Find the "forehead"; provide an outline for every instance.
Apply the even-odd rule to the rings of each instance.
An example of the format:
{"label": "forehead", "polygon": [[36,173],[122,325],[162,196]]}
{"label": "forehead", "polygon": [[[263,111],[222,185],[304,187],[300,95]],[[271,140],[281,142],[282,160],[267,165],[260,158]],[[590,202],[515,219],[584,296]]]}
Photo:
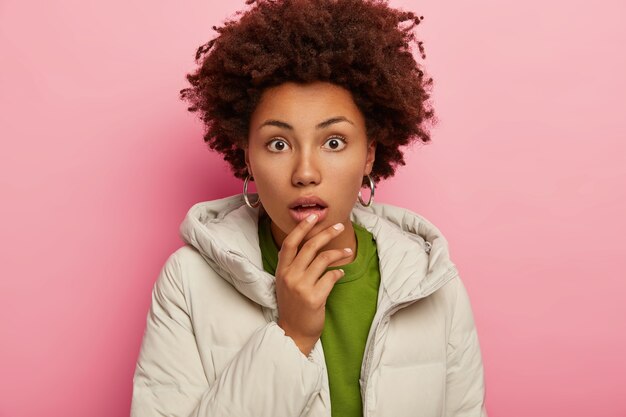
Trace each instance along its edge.
{"label": "forehead", "polygon": [[252,124],[258,124],[269,118],[280,119],[291,123],[302,124],[306,122],[315,123],[328,118],[342,116],[347,117],[355,123],[364,124],[363,115],[354,101],[350,91],[340,86],[325,82],[318,82],[303,84],[289,82],[265,90],[252,116]]}

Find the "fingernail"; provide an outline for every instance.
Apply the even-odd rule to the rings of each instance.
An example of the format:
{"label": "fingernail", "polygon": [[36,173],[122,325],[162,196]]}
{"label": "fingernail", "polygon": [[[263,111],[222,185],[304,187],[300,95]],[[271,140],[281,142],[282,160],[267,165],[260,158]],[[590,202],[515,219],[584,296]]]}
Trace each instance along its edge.
{"label": "fingernail", "polygon": [[337,230],[342,230],[344,229],[344,225],[342,223],[338,223],[334,225],[333,228]]}
{"label": "fingernail", "polygon": [[345,271],[343,269],[339,269],[340,272],[341,270],[341,274],[344,275],[345,275]]}
{"label": "fingernail", "polygon": [[318,215],[316,214],[312,214],[310,215],[306,218],[307,223],[308,222],[311,223],[315,221],[317,219]]}
{"label": "fingernail", "polygon": [[352,249],[350,248],[344,248],[344,251],[347,253],[352,253]]}

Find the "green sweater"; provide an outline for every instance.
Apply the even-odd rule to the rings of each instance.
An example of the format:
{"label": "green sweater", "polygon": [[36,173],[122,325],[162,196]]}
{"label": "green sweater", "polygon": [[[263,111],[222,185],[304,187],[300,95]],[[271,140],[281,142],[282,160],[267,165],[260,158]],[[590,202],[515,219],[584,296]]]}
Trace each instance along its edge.
{"label": "green sweater", "polygon": [[[328,270],[342,268],[346,273],[335,285],[327,298],[325,322],[321,337],[329,380],[332,417],[362,417],[362,403],[359,380],[361,365],[368,333],[376,310],[380,277],[376,243],[371,233],[353,222],[357,243],[357,250],[355,260],[349,264],[328,268]],[[278,260],[278,248],[272,237],[269,217],[265,216],[259,220],[259,237],[264,269],[274,275]]]}

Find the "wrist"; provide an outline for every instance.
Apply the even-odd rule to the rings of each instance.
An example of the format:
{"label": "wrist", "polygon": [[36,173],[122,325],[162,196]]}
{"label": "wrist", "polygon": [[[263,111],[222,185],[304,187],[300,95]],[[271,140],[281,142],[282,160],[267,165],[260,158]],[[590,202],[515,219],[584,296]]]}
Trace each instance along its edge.
{"label": "wrist", "polygon": [[277,323],[280,328],[284,331],[285,335],[291,338],[294,342],[298,348],[304,355],[308,357],[315,345],[318,339],[314,339],[306,337],[300,336],[291,331],[279,320]]}

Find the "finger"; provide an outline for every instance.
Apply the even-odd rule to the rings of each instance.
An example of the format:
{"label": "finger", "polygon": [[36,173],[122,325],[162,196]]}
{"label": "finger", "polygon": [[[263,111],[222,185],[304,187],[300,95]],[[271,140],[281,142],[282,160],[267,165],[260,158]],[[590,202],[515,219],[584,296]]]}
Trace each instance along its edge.
{"label": "finger", "polygon": [[319,251],[323,248],[333,239],[343,232],[345,226],[341,223],[338,223],[321,231],[306,241],[302,246],[300,250],[296,255],[294,259],[291,263],[292,267],[302,270],[306,270],[317,255]]}
{"label": "finger", "polygon": [[331,291],[338,280],[342,278],[345,274],[342,269],[337,269],[335,270],[331,270],[325,273],[317,282],[314,287],[313,292],[318,299],[326,301]]}
{"label": "finger", "polygon": [[352,256],[352,251],[349,247],[344,249],[339,249],[327,250],[319,253],[311,263],[305,272],[305,279],[312,287],[318,281],[329,265],[335,262],[348,257]]}
{"label": "finger", "polygon": [[313,214],[299,222],[296,226],[284,239],[278,254],[278,262],[281,267],[289,266],[293,261],[297,253],[299,245],[307,234],[314,226],[319,218],[317,214]]}

